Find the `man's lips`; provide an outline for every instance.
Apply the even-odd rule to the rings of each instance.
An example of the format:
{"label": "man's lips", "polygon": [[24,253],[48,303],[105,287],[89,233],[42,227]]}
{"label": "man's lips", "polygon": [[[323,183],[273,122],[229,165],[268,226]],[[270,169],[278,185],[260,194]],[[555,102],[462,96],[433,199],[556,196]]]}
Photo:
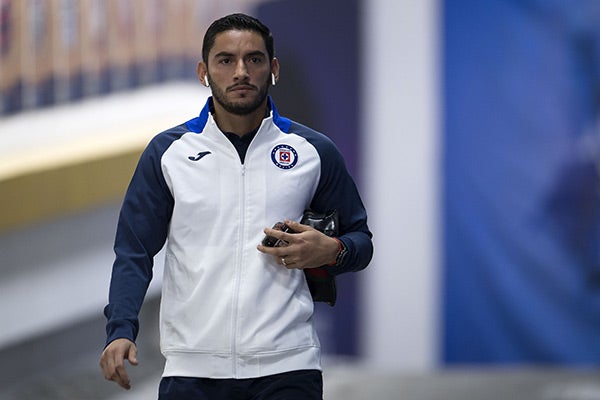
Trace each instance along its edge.
{"label": "man's lips", "polygon": [[238,85],[234,85],[227,89],[228,92],[239,91],[245,91],[252,90],[256,90],[256,87],[252,85],[244,84],[240,84]]}

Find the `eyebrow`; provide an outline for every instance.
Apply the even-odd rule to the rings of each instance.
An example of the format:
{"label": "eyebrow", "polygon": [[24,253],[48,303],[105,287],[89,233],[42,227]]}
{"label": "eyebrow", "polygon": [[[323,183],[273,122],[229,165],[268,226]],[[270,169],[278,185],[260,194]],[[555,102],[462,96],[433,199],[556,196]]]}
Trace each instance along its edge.
{"label": "eyebrow", "polygon": [[[266,55],[263,51],[255,50],[243,56],[247,57],[256,56],[261,56],[266,57]],[[214,58],[225,57],[233,57],[234,55],[235,54],[224,51],[222,51],[214,55]]]}

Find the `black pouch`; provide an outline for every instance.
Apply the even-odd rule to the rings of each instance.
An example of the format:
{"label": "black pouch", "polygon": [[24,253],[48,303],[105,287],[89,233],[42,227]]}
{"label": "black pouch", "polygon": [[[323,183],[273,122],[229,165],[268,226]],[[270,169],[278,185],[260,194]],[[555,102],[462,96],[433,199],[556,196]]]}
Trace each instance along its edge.
{"label": "black pouch", "polygon": [[[337,294],[335,276],[329,274],[329,272],[323,267],[304,269],[306,280],[314,302],[325,302],[331,306],[335,305]],[[300,223],[310,226],[331,237],[339,236],[339,223],[338,214],[336,210],[325,214],[317,213],[311,210],[306,210],[304,213]]]}

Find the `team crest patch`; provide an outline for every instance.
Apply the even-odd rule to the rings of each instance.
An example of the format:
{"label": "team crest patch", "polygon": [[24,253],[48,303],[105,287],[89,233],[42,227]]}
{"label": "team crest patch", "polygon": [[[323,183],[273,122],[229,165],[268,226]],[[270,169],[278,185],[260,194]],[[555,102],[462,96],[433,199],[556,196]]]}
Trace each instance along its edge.
{"label": "team crest patch", "polygon": [[272,149],[271,156],[272,162],[278,167],[282,169],[289,169],[293,168],[296,164],[298,160],[298,154],[294,148],[286,144],[279,144]]}

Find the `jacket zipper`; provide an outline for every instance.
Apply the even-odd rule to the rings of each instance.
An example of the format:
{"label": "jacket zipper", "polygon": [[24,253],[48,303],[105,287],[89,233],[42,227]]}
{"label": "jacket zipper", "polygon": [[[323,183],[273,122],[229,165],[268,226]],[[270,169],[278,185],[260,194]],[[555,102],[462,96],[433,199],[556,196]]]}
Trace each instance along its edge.
{"label": "jacket zipper", "polygon": [[239,232],[238,243],[240,243],[236,257],[235,273],[234,296],[233,300],[232,325],[232,341],[231,345],[232,351],[232,369],[233,377],[237,377],[237,361],[238,356],[237,351],[238,315],[239,307],[239,294],[241,283],[241,278],[243,262],[243,248],[242,244],[244,239],[245,223],[245,167],[242,163],[241,168],[241,173],[239,199],[240,204],[239,219]]}
{"label": "jacket zipper", "polygon": [[[246,169],[244,163],[240,163],[240,183],[239,202],[240,206],[239,217],[239,234],[238,241],[239,245],[235,269],[235,278],[233,304],[232,317],[232,340],[231,344],[232,356],[232,376],[236,379],[238,374],[237,361],[238,356],[237,351],[237,341],[239,301],[239,294],[241,283],[241,279],[243,263],[243,256],[244,246],[243,246],[245,227],[245,213],[246,207],[245,200],[246,176],[245,178]],[[246,154],[246,162],[249,158],[250,150],[254,141],[249,144]],[[231,146],[238,160],[239,156],[233,145]]]}

